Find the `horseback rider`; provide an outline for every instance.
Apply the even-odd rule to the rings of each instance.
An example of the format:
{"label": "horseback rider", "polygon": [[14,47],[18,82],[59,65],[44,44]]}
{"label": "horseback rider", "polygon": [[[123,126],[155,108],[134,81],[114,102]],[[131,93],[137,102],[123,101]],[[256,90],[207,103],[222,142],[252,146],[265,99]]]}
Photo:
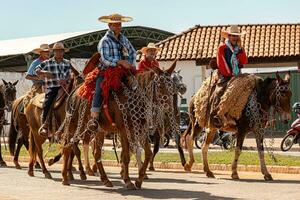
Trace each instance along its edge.
{"label": "horseback rider", "polygon": [[46,90],[45,99],[43,105],[42,120],[41,118],[42,125],[39,130],[39,135],[46,137],[48,136],[48,126],[49,120],[48,114],[52,106],[53,105],[58,94],[59,89],[64,88],[62,89],[67,89],[67,84],[70,78],[71,74],[71,66],[70,61],[63,57],[65,52],[68,51],[61,42],[57,42],[59,43],[55,43],[52,49],[54,53],[54,57],[53,57],[48,60],[44,61],[36,68],[35,72],[40,78],[45,80],[45,84]]}
{"label": "horseback rider", "polygon": [[[122,67],[128,69],[135,68],[136,56],[136,52],[134,48],[128,39],[121,32],[123,22],[128,22],[132,21],[132,17],[126,17],[119,14],[111,14],[113,15],[99,17],[99,21],[106,23],[108,23],[108,30],[103,38],[99,42],[98,47],[98,52],[100,53],[99,66],[102,72],[110,68],[118,67]],[[103,101],[101,84],[104,80],[104,75],[99,74],[96,80],[96,84],[95,93],[92,101],[91,116],[95,123],[91,125],[90,129],[97,129],[96,121],[99,119],[99,113],[101,109],[101,105]]]}
{"label": "horseback rider", "polygon": [[[220,101],[221,97],[224,93],[226,89],[228,81],[233,77],[236,77],[241,74],[241,69],[244,65],[248,63],[247,55],[241,43],[241,36],[247,33],[245,32],[240,32],[238,26],[234,25],[229,27],[225,30],[221,32],[221,37],[225,38],[225,42],[219,46],[217,53],[217,60],[218,72],[219,80],[214,93],[215,97],[217,97],[214,101],[212,106],[214,111],[217,111]],[[216,127],[221,127],[226,120],[224,116],[219,116],[218,114],[213,117],[213,122]]]}
{"label": "horseback rider", "polygon": [[49,59],[50,53],[50,48],[48,44],[41,44],[40,47],[33,50],[31,51],[34,53],[39,55],[39,57],[33,61],[27,71],[25,78],[32,81],[33,82],[32,89],[33,90],[35,90],[40,93],[42,92],[42,87],[43,81],[41,80],[40,79],[35,72],[36,69],[38,65],[39,65],[44,61],[48,59]]}
{"label": "horseback rider", "polygon": [[159,64],[155,57],[156,57],[156,55],[161,49],[156,47],[154,43],[150,43],[146,46],[148,47],[143,47],[140,51],[143,55],[143,56],[138,65],[138,71],[141,72],[142,72],[149,69],[156,68],[154,67],[159,68]]}

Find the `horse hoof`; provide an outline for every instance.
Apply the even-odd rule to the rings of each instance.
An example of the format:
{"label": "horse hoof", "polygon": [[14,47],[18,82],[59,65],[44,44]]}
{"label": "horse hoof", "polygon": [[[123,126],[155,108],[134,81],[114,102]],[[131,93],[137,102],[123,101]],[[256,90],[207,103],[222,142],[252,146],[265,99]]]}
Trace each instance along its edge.
{"label": "horse hoof", "polygon": [[5,161],[1,161],[0,164],[1,167],[7,167],[7,165]]}
{"label": "horse hoof", "polygon": [[145,174],[143,179],[145,180],[149,180],[149,178],[147,174]]}
{"label": "horse hoof", "polygon": [[231,176],[233,180],[239,180],[239,178],[238,174],[232,174]]}
{"label": "horse hoof", "polygon": [[97,165],[95,163],[92,167],[93,172],[96,173],[98,168],[97,169]]}
{"label": "horse hoof", "polygon": [[264,179],[267,181],[273,181],[273,179],[271,175],[272,174],[268,174],[264,176]]}
{"label": "horse hoof", "polygon": [[214,172],[208,171],[210,172],[206,172],[206,176],[209,178],[215,178],[214,174],[212,173]]}
{"label": "horse hoof", "polygon": [[36,163],[35,166],[36,169],[41,169],[41,167],[39,163]]}
{"label": "horse hoof", "polygon": [[28,171],[28,175],[31,177],[34,177],[34,172],[32,171]]}
{"label": "horse hoof", "polygon": [[87,177],[85,173],[81,173],[80,176],[81,180],[87,180]]}
{"label": "horse hoof", "polygon": [[191,168],[189,164],[185,164],[184,166],[184,170],[187,172],[191,172]]}
{"label": "horse hoof", "polygon": [[104,182],[104,186],[107,187],[113,187],[113,183],[112,185],[111,181],[107,180]]}
{"label": "horse hoof", "polygon": [[142,182],[137,180],[135,182],[135,186],[137,189],[141,189]]}
{"label": "horse hoof", "polygon": [[149,171],[155,171],[155,168],[152,166],[150,166],[149,169]]}
{"label": "horse hoof", "polygon": [[136,189],[135,185],[131,182],[129,182],[125,184],[126,189],[129,190],[135,190]]}
{"label": "horse hoof", "polygon": [[46,173],[45,174],[45,178],[50,179],[52,179],[52,177],[50,173],[48,172]]}
{"label": "horse hoof", "polygon": [[51,158],[48,162],[48,166],[51,166],[55,163],[53,158]]}
{"label": "horse hoof", "polygon": [[69,181],[64,181],[66,180],[62,181],[62,185],[69,186],[70,186],[70,185]]}
{"label": "horse hoof", "polygon": [[75,180],[73,174],[68,174],[68,180],[72,181]]}
{"label": "horse hoof", "polygon": [[18,164],[20,163],[15,163],[15,168],[18,169],[22,169],[20,165]]}

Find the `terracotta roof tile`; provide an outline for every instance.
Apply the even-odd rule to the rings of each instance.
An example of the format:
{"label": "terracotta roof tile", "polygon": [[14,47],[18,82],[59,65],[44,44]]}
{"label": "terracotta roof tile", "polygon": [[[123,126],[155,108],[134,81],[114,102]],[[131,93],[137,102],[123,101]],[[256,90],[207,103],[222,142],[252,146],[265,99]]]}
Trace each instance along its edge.
{"label": "terracotta roof tile", "polygon": [[[255,24],[253,25],[238,25],[241,29],[247,32],[248,34],[242,37],[242,42],[250,60],[253,59],[272,59],[277,57],[282,59],[290,57],[300,57],[300,24]],[[209,59],[215,58],[217,49],[221,42],[220,32],[228,27],[229,25],[221,26],[223,25],[213,26],[200,26],[198,25],[180,34],[171,37],[159,43],[159,47],[163,49],[157,56],[157,60],[168,60],[177,58],[183,60],[197,60],[204,63],[209,61]]]}

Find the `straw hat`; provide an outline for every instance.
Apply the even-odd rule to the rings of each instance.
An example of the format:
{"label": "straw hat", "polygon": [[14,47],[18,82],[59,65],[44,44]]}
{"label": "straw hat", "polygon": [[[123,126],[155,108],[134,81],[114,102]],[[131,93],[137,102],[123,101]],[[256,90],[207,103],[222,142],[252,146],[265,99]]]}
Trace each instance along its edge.
{"label": "straw hat", "polygon": [[147,52],[147,50],[151,49],[155,49],[157,54],[160,50],[161,52],[161,48],[156,47],[154,43],[150,43],[146,46],[148,47],[144,47],[139,51],[141,52],[145,55]]}
{"label": "straw hat", "polygon": [[65,48],[63,43],[62,42],[58,42],[53,45],[52,50],[64,50],[64,52],[68,52],[69,50],[70,49]]}
{"label": "straw hat", "polygon": [[125,16],[123,16],[119,14],[111,14],[113,15],[103,16],[99,17],[98,20],[105,23],[116,23],[129,22],[133,20],[133,18]]}
{"label": "straw hat", "polygon": [[225,30],[222,30],[221,32],[221,36],[225,38],[228,38],[229,35],[239,35],[237,36],[245,35],[246,33],[245,31],[241,32],[240,31],[238,26],[237,25],[233,25],[229,27]]}
{"label": "straw hat", "polygon": [[33,49],[32,52],[36,54],[40,54],[42,52],[49,52],[51,49],[48,44],[41,44],[39,48]]}

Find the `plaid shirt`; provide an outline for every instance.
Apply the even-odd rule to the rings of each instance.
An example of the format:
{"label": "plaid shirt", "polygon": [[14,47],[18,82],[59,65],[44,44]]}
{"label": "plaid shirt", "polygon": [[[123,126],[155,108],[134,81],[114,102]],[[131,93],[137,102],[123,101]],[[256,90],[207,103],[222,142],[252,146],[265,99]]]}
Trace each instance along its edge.
{"label": "plaid shirt", "polygon": [[57,63],[54,57],[48,60],[44,61],[39,65],[37,67],[35,70],[35,74],[37,70],[42,70],[47,71],[52,73],[54,77],[53,79],[49,79],[45,78],[45,84],[47,88],[60,87],[59,81],[62,80],[67,80],[70,78],[71,70],[71,66],[69,60],[64,59],[59,63]]}
{"label": "plaid shirt", "polygon": [[134,48],[128,39],[122,34],[120,34],[119,39],[119,40],[116,39],[113,32],[110,30],[108,30],[105,35],[99,42],[98,47],[98,51],[101,55],[100,60],[100,66],[103,70],[104,69],[108,67],[116,67],[119,60],[127,60],[131,65],[135,66],[136,64],[136,52]]}

